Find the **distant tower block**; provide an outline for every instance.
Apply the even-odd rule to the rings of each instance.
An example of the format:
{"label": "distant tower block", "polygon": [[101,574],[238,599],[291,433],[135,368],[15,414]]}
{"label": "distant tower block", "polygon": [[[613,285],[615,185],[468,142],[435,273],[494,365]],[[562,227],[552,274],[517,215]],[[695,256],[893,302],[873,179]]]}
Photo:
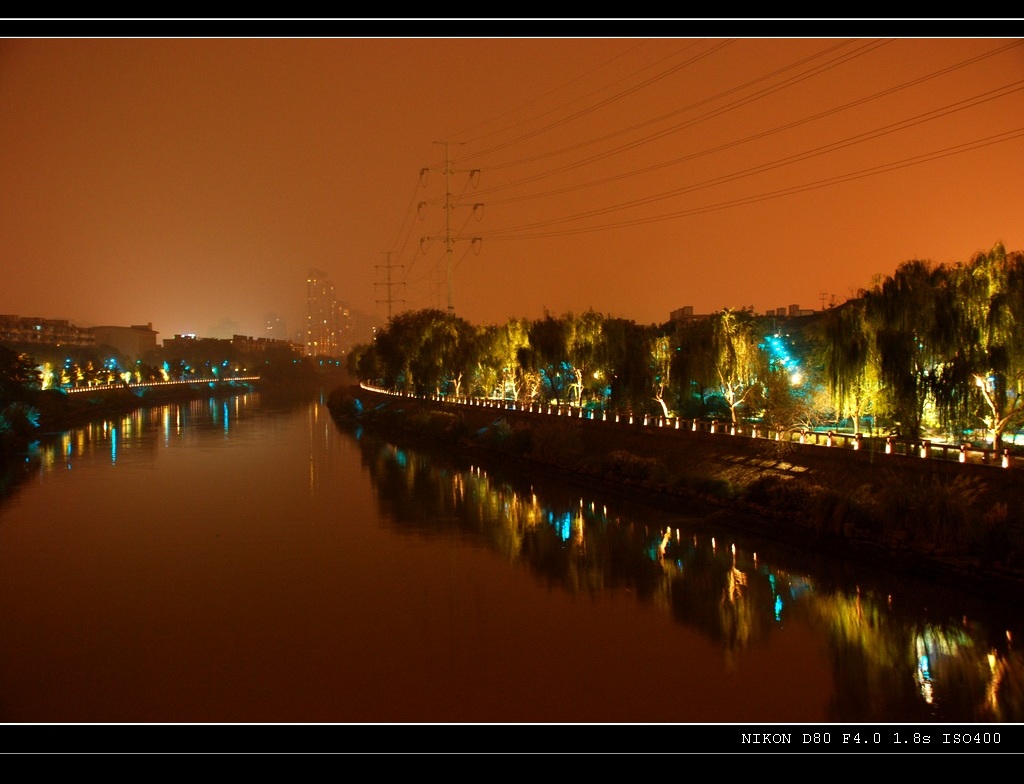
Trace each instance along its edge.
{"label": "distant tower block", "polygon": [[333,285],[327,278],[327,274],[320,270],[311,270],[307,278],[307,289],[305,346],[306,356],[316,356],[337,357],[341,355],[341,308],[336,298]]}
{"label": "distant tower block", "polygon": [[263,337],[271,339],[283,340],[288,338],[285,322],[277,313],[267,313],[264,319],[264,332]]}

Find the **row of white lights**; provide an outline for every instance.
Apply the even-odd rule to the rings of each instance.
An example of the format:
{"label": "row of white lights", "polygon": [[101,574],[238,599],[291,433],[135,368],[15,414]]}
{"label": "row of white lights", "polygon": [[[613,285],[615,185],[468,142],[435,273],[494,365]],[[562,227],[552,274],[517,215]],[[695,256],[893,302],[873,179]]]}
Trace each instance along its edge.
{"label": "row of white lights", "polygon": [[109,384],[70,388],[65,391],[69,394],[111,389],[116,389],[150,387],[174,385],[207,383],[216,382],[257,381],[261,379],[260,375],[250,376],[198,378],[178,381],[136,382],[125,384]]}
{"label": "row of white lights", "polygon": [[[453,402],[465,405],[514,410],[530,413],[544,413],[543,406],[538,404],[539,410],[535,412],[532,403],[527,406],[519,405],[514,402],[469,398],[453,400],[436,394],[421,397],[436,402]],[[359,385],[366,390],[394,396],[416,398],[416,394],[398,392],[362,382]],[[931,457],[931,444],[926,440],[915,446],[921,458]],[[742,429],[732,425],[721,425],[721,432],[727,432],[732,435],[742,435]],[[1010,468],[1010,450],[1004,448],[1001,459],[1001,467]],[[960,448],[958,459],[960,463],[966,463],[968,446],[964,443]],[[552,406],[548,403],[546,414],[562,415],[561,405]],[[830,430],[827,434],[826,447],[835,447],[835,434]],[[862,433],[854,436],[853,451],[859,450],[862,445]],[[893,438],[887,437],[884,454],[893,454]],[[580,408],[578,418],[594,420],[593,412],[587,412]],[[808,431],[801,430],[798,443],[807,444]],[[709,426],[709,432],[713,434],[719,431],[718,421],[712,421]],[[756,425],[752,427],[751,438],[759,438],[759,429]],[[658,427],[665,427],[665,416],[657,417]],[[650,426],[650,416],[644,413],[643,426]],[[699,420],[694,419],[690,430],[698,431]],[[781,441],[782,430],[776,430],[774,440]],[[676,417],[674,429],[681,429],[681,420]],[[602,411],[600,421],[608,421],[608,414]],[[634,417],[631,413],[626,419],[630,425],[634,424]],[[623,421],[619,414],[614,414],[614,423]],[[571,412],[566,416],[572,416]]]}

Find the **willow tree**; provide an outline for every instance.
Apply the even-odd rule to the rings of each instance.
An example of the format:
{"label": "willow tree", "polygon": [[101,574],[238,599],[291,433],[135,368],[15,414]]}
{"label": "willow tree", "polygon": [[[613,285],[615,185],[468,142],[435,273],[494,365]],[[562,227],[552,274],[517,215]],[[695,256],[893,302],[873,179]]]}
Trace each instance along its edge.
{"label": "willow tree", "polygon": [[738,423],[738,409],[761,393],[761,381],[768,369],[766,358],[760,347],[761,338],[757,323],[751,311],[726,309],[709,317],[704,334],[706,342],[704,347],[705,359],[717,380],[717,391],[724,399],[729,409],[732,424]]}
{"label": "willow tree", "polygon": [[673,349],[671,341],[667,335],[662,334],[651,337],[648,350],[651,360],[654,400],[661,408],[663,417],[669,418],[669,411],[665,398],[665,394],[669,387],[671,379],[671,369],[673,354]]}
{"label": "willow tree", "polygon": [[527,398],[536,393],[536,388],[529,385],[527,377],[528,373],[521,365],[521,357],[529,348],[528,321],[516,319],[511,319],[503,325],[484,326],[478,330],[479,353],[476,380],[478,385],[486,396],[495,395],[504,399],[518,400],[525,389]]}
{"label": "willow tree", "polygon": [[346,367],[351,377],[362,380],[379,382],[383,381],[383,366],[375,344],[358,344],[349,351],[346,360]]}
{"label": "willow tree", "polygon": [[650,335],[648,328],[631,320],[620,318],[606,318],[602,328],[602,341],[603,349],[600,372],[604,398],[619,411],[642,411],[650,395],[650,369],[645,350]]}
{"label": "willow tree", "polygon": [[570,312],[563,317],[565,332],[566,357],[573,380],[570,386],[570,392],[575,391],[576,405],[583,407],[585,387],[588,378],[595,370],[602,352],[602,331],[604,316],[590,309],[576,317]]}
{"label": "willow tree", "polygon": [[502,385],[500,369],[503,363],[500,341],[500,327],[493,325],[485,325],[478,328],[476,338],[478,349],[476,358],[477,362],[470,381],[467,386],[470,394],[478,394],[486,397],[501,396]]}
{"label": "willow tree", "polygon": [[440,394],[447,385],[456,397],[460,395],[463,378],[475,365],[479,348],[476,329],[465,320],[451,313],[437,310],[429,310],[411,367],[418,380],[418,391],[423,392],[430,390]]}
{"label": "willow tree", "polygon": [[975,383],[981,392],[989,411],[989,425],[993,433],[993,445],[997,450],[1001,448],[1003,435],[1010,426],[1018,426],[1024,418],[1024,323],[1024,253],[1017,252],[1007,255],[1001,243],[994,248],[988,261],[1000,273],[995,277],[985,331],[987,355],[989,362],[987,374],[975,373]]}
{"label": "willow tree", "polygon": [[546,312],[544,318],[531,322],[528,329],[528,345],[518,352],[519,364],[527,378],[534,376],[540,381],[540,388],[547,387],[547,396],[561,401],[566,393],[565,361],[566,353],[566,331],[562,319],[556,319]]}
{"label": "willow tree", "polygon": [[859,433],[861,418],[876,410],[880,389],[878,360],[874,332],[868,320],[864,298],[857,298],[825,312],[819,324],[818,342],[821,353],[821,363],[824,369],[826,387],[839,417],[852,419],[854,433]]}
{"label": "willow tree", "polygon": [[950,266],[936,265],[918,260],[902,263],[894,275],[867,295],[867,315],[875,331],[881,380],[889,394],[894,417],[904,435],[913,438],[921,437],[926,406],[932,404],[945,430],[954,432],[975,427],[980,418],[992,433],[994,444],[998,450],[1005,430],[1024,418],[1020,397],[1024,375],[1024,265],[1020,252],[1008,255],[999,243],[990,252],[977,254],[968,262]]}
{"label": "willow tree", "polygon": [[866,294],[866,312],[874,333],[878,359],[879,376],[897,432],[910,439],[921,438],[926,407],[932,396],[936,381],[951,347],[955,345],[957,332],[954,325],[957,318],[953,300],[946,296],[936,296],[941,290],[942,269],[931,263],[921,260],[911,260],[900,265],[892,277],[886,279]]}
{"label": "willow tree", "polygon": [[532,400],[537,392],[536,377],[530,374],[520,363],[520,358],[529,347],[529,322],[524,319],[510,319],[505,323],[501,336],[502,373],[505,384],[513,399]]}
{"label": "willow tree", "polygon": [[374,363],[384,385],[403,391],[412,390],[413,380],[410,365],[417,346],[424,319],[422,311],[407,311],[396,315],[377,333],[373,342],[375,359]]}
{"label": "willow tree", "polygon": [[454,394],[458,395],[464,374],[473,366],[477,346],[475,342],[475,329],[464,319],[438,309],[424,309],[404,312],[392,318],[378,334],[374,343],[386,383],[399,389],[416,391],[421,394],[428,392],[440,392],[444,386],[451,384]]}
{"label": "willow tree", "polygon": [[676,397],[677,409],[689,415],[709,416],[710,411],[711,398],[717,386],[715,369],[710,361],[710,345],[711,321],[707,319],[695,319],[676,324],[674,338],[675,350],[672,359],[672,372]]}
{"label": "willow tree", "polygon": [[955,312],[949,321],[956,334],[936,383],[936,401],[946,426],[973,427],[980,417],[992,435],[994,448],[1000,449],[1005,430],[1024,419],[1021,397],[1024,373],[1024,255],[1017,253],[1008,255],[1000,243],[990,251],[975,254],[969,262],[945,269],[943,296],[950,301],[949,309]]}

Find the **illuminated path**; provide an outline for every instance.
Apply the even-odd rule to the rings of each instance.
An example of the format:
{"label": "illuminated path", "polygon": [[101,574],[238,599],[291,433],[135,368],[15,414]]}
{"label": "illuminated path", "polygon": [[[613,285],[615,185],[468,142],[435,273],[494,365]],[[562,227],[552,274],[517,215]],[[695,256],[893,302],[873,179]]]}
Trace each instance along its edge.
{"label": "illuminated path", "polygon": [[211,386],[227,384],[234,382],[241,382],[260,381],[260,375],[223,378],[216,377],[206,378],[197,378],[179,381],[143,382],[124,384],[112,384],[70,388],[65,391],[69,394],[88,392],[105,392],[128,389],[141,389],[159,387],[188,386],[203,384],[207,384]]}
{"label": "illuminated path", "polygon": [[472,406],[497,409],[544,416],[559,416],[587,421],[623,423],[627,425],[653,429],[657,428],[775,440],[842,450],[872,452],[876,454],[915,457],[1006,468],[1016,467],[1008,449],[1004,449],[1000,455],[992,449],[979,449],[968,444],[956,445],[933,443],[927,440],[916,442],[900,441],[892,437],[864,438],[862,434],[855,435],[830,431],[824,432],[805,430],[770,430],[763,426],[751,425],[746,433],[742,427],[725,422],[648,415],[638,416],[589,411],[565,404],[557,405],[519,402],[498,399],[463,397],[454,398],[438,395],[418,395],[391,390],[360,382],[360,387],[368,391],[391,396],[408,398],[453,406]]}

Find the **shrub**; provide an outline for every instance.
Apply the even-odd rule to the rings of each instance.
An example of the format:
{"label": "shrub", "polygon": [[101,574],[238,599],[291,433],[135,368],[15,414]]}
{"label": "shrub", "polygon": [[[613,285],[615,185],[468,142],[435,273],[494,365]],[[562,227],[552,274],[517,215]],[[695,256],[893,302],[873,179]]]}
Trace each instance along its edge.
{"label": "shrub", "polygon": [[906,539],[913,544],[955,552],[966,552],[973,546],[981,530],[980,500],[983,494],[983,484],[974,476],[956,476],[952,480],[934,475],[926,477],[916,476],[910,478],[888,472],[878,487],[876,494],[876,510],[891,539]]}
{"label": "shrub", "polygon": [[815,486],[809,494],[808,504],[804,514],[805,524],[818,533],[830,536],[851,537],[878,529],[870,505],[863,500],[868,498],[869,487],[863,486],[853,493],[847,493],[826,487]]}
{"label": "shrub", "polygon": [[722,478],[707,476],[698,479],[694,484],[694,489],[701,494],[725,500],[731,500],[737,497],[738,493],[737,489],[729,480]]}
{"label": "shrub", "polygon": [[33,407],[21,401],[14,401],[0,408],[0,449],[6,451],[22,449],[35,438],[39,425],[39,412]]}
{"label": "shrub", "polygon": [[532,444],[532,431],[527,427],[513,427],[503,418],[499,418],[487,426],[479,429],[476,434],[478,441],[485,446],[516,454],[523,454],[530,451]]}
{"label": "shrub", "polygon": [[774,512],[797,517],[803,515],[808,508],[812,497],[810,489],[805,483],[797,479],[772,475],[765,475],[757,479],[748,486],[744,494],[744,500],[766,507]]}
{"label": "shrub", "polygon": [[417,434],[429,440],[447,442],[455,441],[466,434],[466,428],[462,419],[453,413],[445,411],[422,411],[410,415],[410,425]]}

